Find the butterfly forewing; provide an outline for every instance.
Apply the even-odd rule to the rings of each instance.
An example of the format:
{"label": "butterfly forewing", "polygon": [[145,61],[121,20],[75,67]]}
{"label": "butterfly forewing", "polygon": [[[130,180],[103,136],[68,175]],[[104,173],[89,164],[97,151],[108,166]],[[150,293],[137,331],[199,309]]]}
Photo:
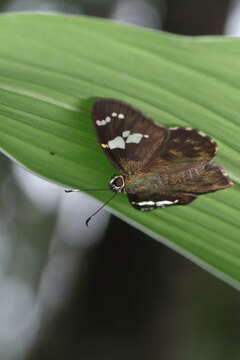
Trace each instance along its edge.
{"label": "butterfly forewing", "polygon": [[147,172],[156,172],[161,171],[166,172],[169,174],[175,173],[176,175],[185,170],[197,168],[197,173],[204,169],[204,165],[208,163],[216,154],[216,143],[208,136],[194,129],[188,128],[175,128],[173,129],[169,128],[169,137],[164,147],[159,147],[148,164]]}
{"label": "butterfly forewing", "polygon": [[149,161],[156,150],[166,142],[168,137],[168,129],[157,125],[150,119],[145,117],[143,113],[129,105],[121,101],[112,99],[100,99],[95,102],[93,109],[92,115],[98,138],[104,151],[115,167],[123,174],[134,174],[142,170]]}

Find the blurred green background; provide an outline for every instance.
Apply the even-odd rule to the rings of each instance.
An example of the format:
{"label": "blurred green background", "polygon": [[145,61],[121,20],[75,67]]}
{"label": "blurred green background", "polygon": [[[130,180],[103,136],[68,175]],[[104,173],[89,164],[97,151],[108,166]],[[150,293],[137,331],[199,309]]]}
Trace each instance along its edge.
{"label": "blurred green background", "polygon": [[[189,360],[206,360],[239,359],[240,346],[238,341],[240,330],[239,308],[240,297],[238,292],[174,252],[104,211],[97,216],[88,229],[83,227],[79,219],[94,211],[99,204],[91,198],[83,194],[65,195],[63,188],[36,177],[1,155],[0,167],[0,360],[26,360],[64,359],[68,358],[90,360],[127,359],[136,360]],[[192,35],[224,34],[238,36],[240,32],[240,2],[227,0],[187,0],[183,2],[178,0],[111,0],[86,0],[78,1],[44,0],[1,0],[0,7],[1,12],[36,11],[97,16],[179,34]]]}

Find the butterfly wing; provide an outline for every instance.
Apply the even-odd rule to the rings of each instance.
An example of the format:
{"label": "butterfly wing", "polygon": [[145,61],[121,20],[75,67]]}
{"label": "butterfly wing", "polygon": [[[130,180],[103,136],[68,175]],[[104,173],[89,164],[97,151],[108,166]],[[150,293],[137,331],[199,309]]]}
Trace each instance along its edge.
{"label": "butterfly wing", "polygon": [[142,170],[149,161],[157,149],[161,148],[168,138],[169,132],[167,128],[159,126],[141,112],[128,104],[118,100],[112,99],[98,99],[93,106],[92,117],[99,141],[105,153],[116,169],[118,169],[121,173],[126,175],[131,174],[135,174]]}
{"label": "butterfly wing", "polygon": [[128,194],[129,200],[132,206],[139,210],[145,211],[167,206],[172,205],[184,205],[193,201],[199,195],[224,189],[233,186],[226,172],[220,167],[210,163],[216,152],[216,143],[208,136],[193,129],[176,128],[178,129],[170,129],[170,135],[163,148],[162,146],[155,152],[150,160],[146,165],[141,179],[136,177],[133,180],[133,184],[126,185],[126,190]]}
{"label": "butterfly wing", "polygon": [[184,180],[178,183],[174,183],[174,182],[166,184],[166,187],[172,189],[172,191],[179,191],[183,193],[188,192],[197,195],[213,192],[234,186],[228,175],[224,170],[224,169],[219,166],[214,164],[208,163],[202,170],[200,174],[192,176],[186,176]]}
{"label": "butterfly wing", "polygon": [[145,195],[141,193],[129,194],[128,195],[128,199],[131,205],[136,209],[142,211],[150,211],[158,208],[162,208],[173,205],[183,205],[187,204],[191,202],[197,197],[195,194],[187,193],[183,193],[179,192],[174,194],[169,191],[165,190],[167,191],[160,193],[162,194]]}
{"label": "butterfly wing", "polygon": [[[217,165],[211,164],[207,164],[201,174],[201,175],[185,178],[182,182],[175,183],[173,179],[165,183],[163,183],[156,173],[154,177],[154,186],[144,188],[143,186],[138,188],[133,186],[127,185],[128,198],[131,205],[138,210],[146,211],[168,206],[173,205],[185,205],[190,203],[198,197],[199,195],[217,191],[233,186],[233,184],[230,180],[227,173],[222,168]],[[153,177],[150,175],[145,177],[144,181],[145,183],[152,182]]]}
{"label": "butterfly wing", "polygon": [[216,143],[208,136],[194,129],[188,128],[169,128],[169,136],[164,146],[157,149],[148,163],[146,167],[146,172],[156,172],[161,171],[169,173],[178,173],[187,169],[204,167],[216,154]]}
{"label": "butterfly wing", "polygon": [[125,177],[125,188],[130,202],[136,209],[145,211],[172,205],[183,205],[192,202],[198,195],[223,189],[233,185],[225,172],[219,166],[210,164],[216,152],[216,143],[208,136],[194,129],[184,128],[167,128],[157,125],[140,111],[121,101],[112,99],[100,99],[95,102],[92,112],[92,116],[97,135],[104,152],[113,164]]}
{"label": "butterfly wing", "polygon": [[216,143],[208,136],[194,129],[184,128],[177,128],[175,129],[169,129],[170,135],[164,147],[158,149],[158,155],[156,151],[151,160],[147,165],[148,169],[145,170],[148,174],[155,173],[159,174],[162,182],[173,191],[184,191],[193,192],[198,194],[216,191],[222,189],[232,186],[233,184],[224,170],[220,167],[216,165],[212,165],[210,162],[216,154]]}

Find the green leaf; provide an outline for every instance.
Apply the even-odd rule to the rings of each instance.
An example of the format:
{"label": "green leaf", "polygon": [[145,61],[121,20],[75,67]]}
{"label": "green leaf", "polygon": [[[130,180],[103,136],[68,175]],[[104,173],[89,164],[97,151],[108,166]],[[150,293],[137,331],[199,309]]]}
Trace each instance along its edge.
{"label": "green leaf", "polygon": [[[110,204],[110,211],[208,269],[238,288],[240,283],[240,226],[239,221],[240,199],[239,185],[240,175],[239,157],[240,145],[240,100],[239,86],[240,82],[240,43],[238,39],[218,37],[188,38],[118,24],[93,18],[38,15],[1,15],[0,23],[0,145],[4,152],[34,172],[56,182],[77,188],[90,187],[94,188],[105,187],[111,175],[115,172],[97,143],[90,116],[93,97],[112,97],[124,100],[140,109],[160,123],[169,126],[191,126],[205,132],[214,138],[220,146],[216,162],[224,166],[236,184],[234,188],[203,196],[186,207],[172,207],[147,213],[138,212],[129,205],[126,196],[119,196]],[[93,193],[96,198],[105,201],[109,198],[109,192]]]}

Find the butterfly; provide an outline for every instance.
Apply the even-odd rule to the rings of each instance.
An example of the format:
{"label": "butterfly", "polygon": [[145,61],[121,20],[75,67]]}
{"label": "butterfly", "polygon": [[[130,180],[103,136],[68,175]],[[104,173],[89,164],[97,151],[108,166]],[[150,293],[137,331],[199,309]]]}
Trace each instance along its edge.
{"label": "butterfly", "polygon": [[108,158],[120,174],[111,177],[109,184],[111,191],[127,194],[130,203],[136,210],[147,211],[172,205],[185,205],[190,203],[200,195],[228,188],[233,185],[224,169],[211,162],[216,153],[216,144],[210,137],[195,129],[179,127],[169,128],[159,125],[132,106],[120,100],[108,98],[100,98],[95,101],[92,110],[92,117],[100,145]]}

